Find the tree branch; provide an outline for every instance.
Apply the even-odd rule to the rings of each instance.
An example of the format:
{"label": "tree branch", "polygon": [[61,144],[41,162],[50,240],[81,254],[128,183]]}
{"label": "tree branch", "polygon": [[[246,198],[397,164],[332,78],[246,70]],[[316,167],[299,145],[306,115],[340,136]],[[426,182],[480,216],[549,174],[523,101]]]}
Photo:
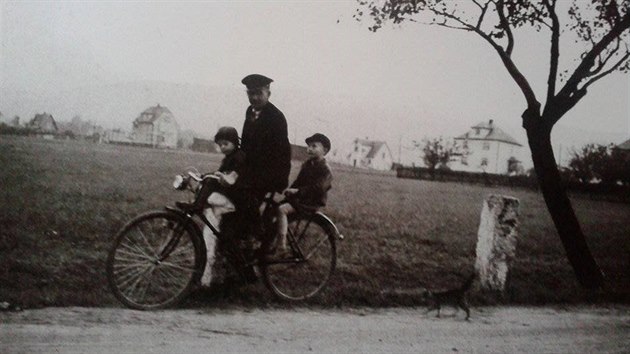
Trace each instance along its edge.
{"label": "tree branch", "polygon": [[537,100],[534,92],[529,83],[508,54],[504,50],[501,46],[494,41],[488,34],[480,30],[474,29],[473,31],[475,32],[487,41],[497,52],[504,65],[508,72],[519,87],[524,95],[525,98],[528,105],[528,109],[534,109],[539,110],[540,104]]}
{"label": "tree branch", "polygon": [[501,26],[506,33],[508,40],[506,51],[507,56],[511,56],[513,51],[514,45],[514,39],[512,31],[509,22],[506,17],[504,11],[504,1],[500,0],[496,5],[497,12],[499,17]]}
{"label": "tree branch", "polygon": [[488,8],[489,2],[482,6],[477,1],[473,0],[474,3],[477,4],[478,7],[480,7],[481,11],[476,27],[480,30]]}
{"label": "tree branch", "polygon": [[553,107],[554,111],[552,115],[548,115],[548,124],[551,126],[555,125],[560,118],[561,118],[570,110],[585,96],[587,92],[586,88],[582,88],[575,91],[568,97],[561,96],[557,96],[554,98],[555,104]]}
{"label": "tree branch", "polygon": [[601,56],[602,55],[598,56],[598,62],[597,67],[593,70],[589,71],[588,77],[589,76],[593,76],[599,73],[606,65],[611,58],[619,51],[621,39],[618,38],[616,42],[615,48],[609,52],[605,59],[601,60]]}
{"label": "tree branch", "polygon": [[[467,30],[475,32],[489,43],[497,52],[508,72],[519,87],[524,95],[530,111],[538,111],[540,107],[540,104],[536,98],[535,94],[528,81],[527,80],[517,67],[511,58],[511,51],[514,44],[514,40],[511,36],[511,32],[509,28],[509,24],[505,24],[508,35],[508,49],[504,49],[501,45],[496,42],[491,36],[480,29],[467,23],[455,15],[433,8],[429,9],[436,15],[451,19],[465,27]],[[496,7],[501,7],[504,0],[500,0]]]}
{"label": "tree branch", "polygon": [[[447,24],[447,19],[449,19],[456,22],[460,24],[468,30],[470,30],[475,31],[476,27],[464,21],[460,18],[456,16],[453,14],[443,11],[441,11],[432,7],[429,7],[428,10],[439,16],[441,16],[445,18],[443,24],[435,23],[439,25]],[[457,28],[459,27],[454,27]]]}
{"label": "tree branch", "polygon": [[584,57],[581,62],[567,81],[564,86],[556,96],[569,97],[577,91],[579,83],[584,79],[588,77],[590,70],[593,66],[596,58],[601,54],[610,43],[620,37],[622,33],[630,27],[630,13],[626,13],[623,18],[614,25],[608,33],[604,35],[600,41],[594,45],[588,53]]}
{"label": "tree branch", "polygon": [[558,17],[555,10],[556,2],[555,0],[545,0],[545,6],[546,6],[552,21],[551,34],[550,61],[550,66],[549,70],[546,104],[544,112],[553,104],[555,94],[557,77],[558,73],[559,51],[560,25]]}
{"label": "tree branch", "polygon": [[487,4],[483,6],[476,0],[471,0],[476,6],[483,10],[483,8],[487,8],[488,3],[485,3]]}
{"label": "tree branch", "polygon": [[[540,20],[541,21],[539,22],[550,29],[552,28],[552,25],[549,24],[544,21],[545,16],[544,15],[544,14],[538,7],[534,6],[534,11],[535,11],[537,16]],[[553,0],[554,2],[554,8],[555,6],[555,0]],[[547,0],[544,2],[548,2]]]}
{"label": "tree branch", "polygon": [[598,75],[591,77],[582,87],[585,91],[589,86],[603,77],[611,73],[619,68],[624,62],[630,58],[630,52],[627,52],[617,63],[607,70],[603,72]]}

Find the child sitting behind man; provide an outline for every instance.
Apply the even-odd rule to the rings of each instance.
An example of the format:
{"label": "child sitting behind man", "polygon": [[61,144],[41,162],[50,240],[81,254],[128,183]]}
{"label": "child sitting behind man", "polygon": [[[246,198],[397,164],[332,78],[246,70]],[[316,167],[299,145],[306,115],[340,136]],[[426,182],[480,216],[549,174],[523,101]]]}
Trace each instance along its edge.
{"label": "child sitting behind man", "polygon": [[305,140],[307,144],[307,154],[311,157],[302,164],[300,171],[296,179],[289,188],[284,191],[286,198],[286,202],[282,203],[278,208],[277,218],[278,234],[277,240],[279,253],[286,253],[288,250],[287,243],[288,215],[295,213],[297,211],[313,212],[325,206],[327,201],[327,193],[332,185],[332,172],[324,157],[330,150],[331,146],[330,140],[323,134],[317,133]]}
{"label": "child sitting behind man", "polygon": [[[216,178],[212,179],[205,178],[196,200],[192,203],[176,203],[180,208],[188,210],[198,210],[205,209],[204,215],[218,230],[223,215],[227,213],[235,211],[235,207],[230,197],[234,192],[234,185],[244,165],[245,159],[245,154],[239,147],[239,139],[237,130],[232,127],[221,127],[216,134],[214,139],[219,148],[224,155],[224,157],[219,168],[216,172],[212,173]],[[207,259],[206,266],[201,281],[201,286],[209,286],[212,277],[211,270],[215,257],[215,250],[216,240],[214,235],[210,228],[206,226],[203,231],[203,235],[207,251]]]}

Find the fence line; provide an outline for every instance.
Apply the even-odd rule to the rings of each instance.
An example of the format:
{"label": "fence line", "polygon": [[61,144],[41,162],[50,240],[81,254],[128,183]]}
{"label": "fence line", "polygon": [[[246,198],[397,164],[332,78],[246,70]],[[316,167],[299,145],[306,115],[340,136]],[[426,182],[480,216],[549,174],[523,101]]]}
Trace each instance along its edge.
{"label": "fence line", "polygon": [[[538,182],[535,176],[530,176],[520,175],[516,176],[502,175],[486,173],[457,171],[436,169],[432,171],[430,169],[421,167],[398,167],[396,170],[396,177],[401,178],[427,180],[447,182],[458,182],[476,184],[481,184],[489,186],[501,186],[527,188],[533,190],[539,190]],[[600,183],[584,184],[573,181],[565,181],[565,187],[570,194],[585,196],[591,199],[630,203],[630,186],[616,185],[605,185]]]}

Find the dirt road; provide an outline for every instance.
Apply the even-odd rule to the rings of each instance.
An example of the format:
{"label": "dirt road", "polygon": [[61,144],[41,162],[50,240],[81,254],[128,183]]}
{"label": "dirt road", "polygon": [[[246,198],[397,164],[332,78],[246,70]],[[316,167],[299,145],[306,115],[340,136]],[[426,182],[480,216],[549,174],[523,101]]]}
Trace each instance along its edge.
{"label": "dirt road", "polygon": [[492,307],[473,309],[471,321],[464,321],[462,312],[444,311],[441,318],[435,318],[435,313],[426,314],[424,309],[381,309],[311,310],[305,309],[283,310],[207,310],[177,310],[146,312],[118,309],[70,308],[55,308],[0,313],[0,353],[142,353],[293,352],[353,352],[442,353],[465,352],[490,353],[592,353],[597,352],[628,353],[630,346],[630,307],[595,308],[585,307],[563,309],[547,308]]}

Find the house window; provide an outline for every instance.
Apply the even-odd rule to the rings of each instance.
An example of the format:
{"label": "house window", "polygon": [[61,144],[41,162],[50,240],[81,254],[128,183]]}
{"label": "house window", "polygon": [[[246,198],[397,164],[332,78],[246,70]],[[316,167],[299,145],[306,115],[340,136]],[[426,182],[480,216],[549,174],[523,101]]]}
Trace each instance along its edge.
{"label": "house window", "polygon": [[465,153],[463,156],[462,154],[461,160],[461,164],[464,165],[468,165],[467,156]]}
{"label": "house window", "polygon": [[490,148],[490,143],[488,142],[484,142],[482,147],[484,151],[485,150],[489,150]]}
{"label": "house window", "polygon": [[382,158],[385,159],[385,154],[383,151],[382,156]]}
{"label": "house window", "polygon": [[486,158],[482,158],[481,162],[481,166],[484,167],[488,165],[488,159]]}
{"label": "house window", "polygon": [[358,152],[358,145],[356,146],[355,147],[354,151],[357,152]]}
{"label": "house window", "polygon": [[475,131],[475,135],[479,135],[480,134],[480,130],[476,128]]}

